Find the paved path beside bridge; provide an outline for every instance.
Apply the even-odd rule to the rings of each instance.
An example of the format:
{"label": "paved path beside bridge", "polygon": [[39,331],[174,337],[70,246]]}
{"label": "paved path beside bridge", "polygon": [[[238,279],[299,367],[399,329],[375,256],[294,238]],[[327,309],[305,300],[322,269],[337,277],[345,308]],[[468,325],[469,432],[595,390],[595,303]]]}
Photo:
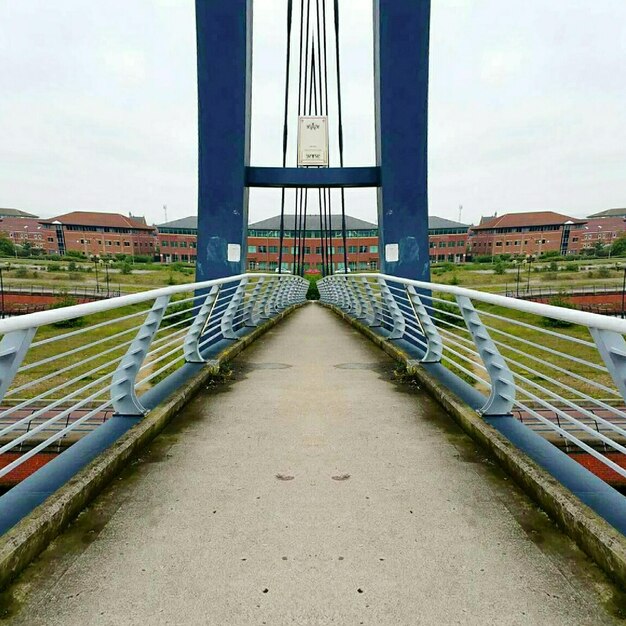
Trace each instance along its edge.
{"label": "paved path beside bridge", "polygon": [[11,590],[10,623],[34,625],[135,624],[551,624],[611,624],[613,619],[601,601],[612,591],[589,562],[496,470],[427,395],[393,380],[393,363],[358,333],[319,305],[308,305],[269,332],[235,362],[233,382],[198,395],[136,465],[97,501]]}

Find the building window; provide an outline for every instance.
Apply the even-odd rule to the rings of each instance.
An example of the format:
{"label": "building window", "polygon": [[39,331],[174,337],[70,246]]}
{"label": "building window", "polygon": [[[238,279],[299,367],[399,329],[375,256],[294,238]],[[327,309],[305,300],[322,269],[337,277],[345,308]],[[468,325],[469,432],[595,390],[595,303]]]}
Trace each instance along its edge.
{"label": "building window", "polygon": [[461,240],[457,242],[457,246],[460,247],[464,247],[465,245],[465,241],[463,240]]}
{"label": "building window", "polygon": [[269,252],[272,253],[278,253],[278,246],[269,246]]}
{"label": "building window", "polygon": [[448,247],[455,247],[456,245],[457,244],[453,241],[449,241],[448,243]]}
{"label": "building window", "polygon": [[257,247],[252,245],[248,245],[248,253],[256,253],[257,251]]}
{"label": "building window", "polygon": [[124,243],[124,247],[130,247],[130,242],[126,241],[122,242]]}
{"label": "building window", "polygon": [[357,253],[358,249],[357,246],[349,246],[348,248],[348,252],[351,253]]}
{"label": "building window", "polygon": [[502,247],[502,241],[497,241],[496,243],[495,241],[495,246],[498,247]]}
{"label": "building window", "polygon": [[369,248],[369,252],[372,253],[378,253],[378,246],[370,246]]}
{"label": "building window", "polygon": [[[162,241],[161,244],[162,247],[167,247],[169,246],[169,242],[167,241]],[[110,242],[107,242],[107,245],[110,245]]]}
{"label": "building window", "polygon": [[439,244],[439,248],[445,248],[446,246],[446,242],[442,241],[440,241]]}
{"label": "building window", "polygon": [[359,253],[367,253],[368,247],[366,245],[363,245],[359,246]]}

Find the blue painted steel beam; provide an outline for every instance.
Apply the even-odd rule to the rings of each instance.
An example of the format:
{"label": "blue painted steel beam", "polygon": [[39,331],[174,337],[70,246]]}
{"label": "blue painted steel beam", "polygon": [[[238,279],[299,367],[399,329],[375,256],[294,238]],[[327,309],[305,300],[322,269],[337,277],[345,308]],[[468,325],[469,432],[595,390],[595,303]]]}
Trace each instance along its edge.
{"label": "blue painted steel beam", "polygon": [[[427,189],[427,145],[430,0],[374,0],[374,19],[377,163],[380,167],[382,184],[378,193],[379,230],[382,273],[425,281],[429,280],[428,212]],[[399,248],[399,260],[393,263],[385,259],[386,244],[397,244]]]}
{"label": "blue painted steel beam", "polygon": [[247,167],[246,172],[246,183],[248,187],[293,188],[315,188],[319,187],[336,188],[349,188],[378,187],[380,183],[380,169],[375,167],[327,168],[285,168],[263,167]]}
{"label": "blue painted steel beam", "polygon": [[[245,264],[248,209],[248,194],[245,182],[245,167],[249,165],[250,143],[251,68],[252,46],[252,0],[196,0],[199,143],[198,232],[197,267],[197,280],[202,281],[242,273]],[[241,256],[238,261],[228,262],[228,244],[240,245]]]}

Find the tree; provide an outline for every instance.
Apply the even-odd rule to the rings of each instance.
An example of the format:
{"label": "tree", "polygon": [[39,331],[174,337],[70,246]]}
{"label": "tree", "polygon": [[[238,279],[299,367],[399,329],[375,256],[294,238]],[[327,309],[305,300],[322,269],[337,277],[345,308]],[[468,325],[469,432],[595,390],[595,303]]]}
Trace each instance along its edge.
{"label": "tree", "polygon": [[5,233],[0,233],[0,256],[15,256],[15,247],[13,243],[7,236]]}
{"label": "tree", "polygon": [[613,242],[611,246],[611,256],[626,256],[626,233],[623,233],[620,237]]}

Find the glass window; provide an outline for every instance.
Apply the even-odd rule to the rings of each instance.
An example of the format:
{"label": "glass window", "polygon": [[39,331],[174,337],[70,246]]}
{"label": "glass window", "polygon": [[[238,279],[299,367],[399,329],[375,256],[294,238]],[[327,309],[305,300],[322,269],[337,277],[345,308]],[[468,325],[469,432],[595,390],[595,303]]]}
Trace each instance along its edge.
{"label": "glass window", "polygon": [[369,248],[369,252],[372,253],[378,253],[378,246],[370,246]]}
{"label": "glass window", "polygon": [[248,248],[248,253],[256,253],[257,251],[257,247],[252,245],[249,245]]}

